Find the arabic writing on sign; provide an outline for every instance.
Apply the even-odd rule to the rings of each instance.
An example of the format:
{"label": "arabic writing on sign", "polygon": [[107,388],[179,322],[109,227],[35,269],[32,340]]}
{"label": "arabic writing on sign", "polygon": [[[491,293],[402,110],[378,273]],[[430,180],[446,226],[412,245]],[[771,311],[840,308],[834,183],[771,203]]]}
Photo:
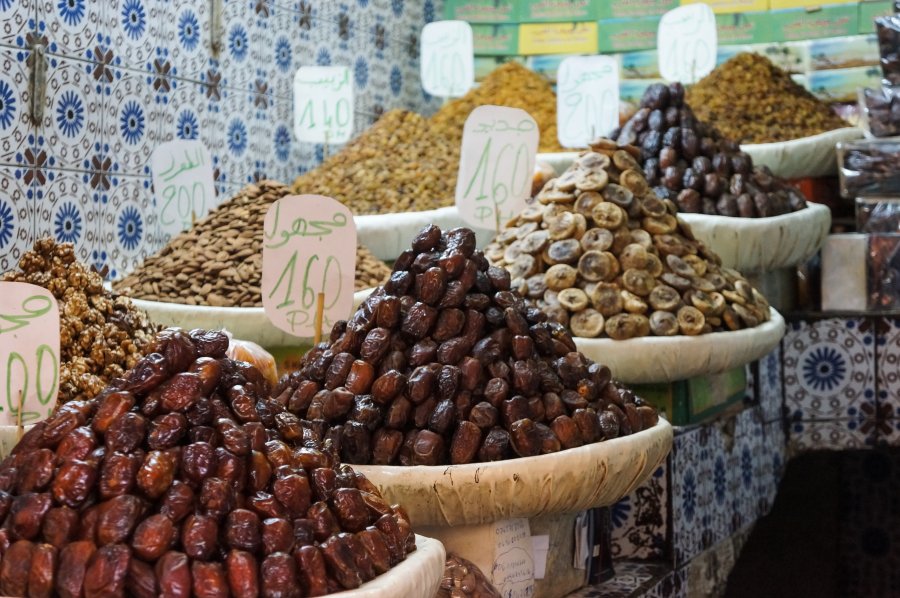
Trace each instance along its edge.
{"label": "arabic writing on sign", "polygon": [[265,312],[272,323],[281,329],[297,336],[314,336],[316,302],[319,292],[324,294],[323,328],[327,330],[338,319],[346,318],[352,309],[354,286],[356,249],[356,230],[352,215],[346,207],[331,198],[315,195],[284,197],[270,206],[264,221],[263,261],[261,290]]}
{"label": "arabic writing on sign", "polygon": [[20,406],[22,424],[28,424],[46,418],[55,408],[59,382],[59,312],[56,300],[46,289],[26,283],[2,282],[0,286],[0,395],[0,422],[6,425],[18,424]]}
{"label": "arabic writing on sign", "polygon": [[530,194],[539,132],[534,119],[523,110],[496,106],[480,106],[471,112],[464,126],[459,173],[456,188],[456,203],[462,219],[474,227],[499,229],[500,225],[523,209]]}
{"label": "arabic writing on sign", "polygon": [[206,215],[210,209],[214,207],[215,191],[211,157],[207,148],[199,140],[177,140],[161,144],[155,149],[151,157],[151,170],[156,201],[159,212],[159,221],[162,232],[170,237],[191,227],[194,221]]}
{"label": "arabic writing on sign", "polygon": [[471,25],[464,21],[451,21],[428,22],[423,28],[421,39],[421,79],[424,90],[429,94],[440,97],[457,97],[466,93],[474,84],[474,66],[473,35]]}
{"label": "arabic writing on sign", "polygon": [[657,35],[657,39],[660,73],[664,79],[690,84],[699,80],[715,68],[717,48],[717,36],[715,16],[711,8],[707,4],[699,3],[679,7],[669,11],[661,18]]}
{"label": "arabic writing on sign", "polygon": [[343,143],[349,140],[352,134],[354,125],[354,93],[349,68],[345,66],[305,66],[298,69],[294,79],[294,127],[295,135],[299,141],[314,143]]}
{"label": "arabic writing on sign", "polygon": [[558,139],[563,147],[582,148],[599,136],[607,134],[618,125],[619,103],[618,65],[611,56],[588,56],[586,57],[570,57],[562,61],[558,70],[557,101],[557,119]]}

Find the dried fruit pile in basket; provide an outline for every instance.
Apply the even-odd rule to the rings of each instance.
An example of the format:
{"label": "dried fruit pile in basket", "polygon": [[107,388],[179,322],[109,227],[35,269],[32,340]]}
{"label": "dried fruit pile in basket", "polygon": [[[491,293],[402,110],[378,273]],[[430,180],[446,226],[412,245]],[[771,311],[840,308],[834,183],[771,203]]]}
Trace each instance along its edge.
{"label": "dried fruit pile in basket", "polygon": [[657,424],[657,411],[611,381],[609,369],[578,354],[568,331],[511,291],[508,271],[490,266],[482,253],[475,250],[475,234],[461,227],[444,233],[433,225],[422,230],[395,263],[389,282],[374,292],[348,321],[335,324],[329,341],[313,348],[298,371],[284,378],[273,394],[312,429],[325,431],[347,463],[419,465],[461,464],[540,455],[637,432]]}
{"label": "dried fruit pile in basket", "polygon": [[158,335],[150,354],[93,400],[70,402],[28,432],[0,465],[0,516],[6,521],[0,531],[0,595],[13,596],[252,596],[317,595],[354,588],[404,559],[415,543],[406,516],[396,507],[388,506],[365,477],[339,465],[328,449],[290,448],[291,434],[273,431],[295,419],[282,405],[264,398],[268,385],[256,369],[224,357],[229,341],[222,332],[167,330]]}
{"label": "dried fruit pile in basket", "polygon": [[649,335],[694,335],[716,331],[752,327],[770,318],[766,299],[736,271],[719,265],[719,258],[693,237],[688,226],[677,219],[673,202],[659,199],[649,187],[636,159],[637,148],[620,146],[609,140],[599,140],[592,151],[583,153],[563,175],[548,182],[536,197],[539,203],[528,207],[505,227],[484,252],[493,263],[508,269],[512,278],[511,287],[521,295],[533,299],[554,320],[579,337],[607,337],[620,340]]}

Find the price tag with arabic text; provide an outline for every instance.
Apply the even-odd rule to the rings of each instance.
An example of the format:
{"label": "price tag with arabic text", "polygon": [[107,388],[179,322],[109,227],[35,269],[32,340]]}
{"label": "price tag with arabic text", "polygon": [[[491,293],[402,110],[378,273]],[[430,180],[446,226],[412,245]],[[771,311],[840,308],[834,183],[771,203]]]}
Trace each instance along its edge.
{"label": "price tag with arabic text", "polygon": [[431,95],[439,97],[458,97],[463,95],[474,85],[474,67],[473,34],[471,25],[465,21],[449,20],[429,23],[424,26],[421,37],[421,79],[424,90]]}
{"label": "price tag with arabic text", "polygon": [[275,326],[291,334],[301,337],[313,337],[315,333],[315,321],[318,293],[324,293],[323,332],[326,336],[335,321],[346,318],[352,313],[356,262],[357,234],[352,214],[347,207],[331,198],[318,195],[285,196],[271,205],[264,219],[263,257],[261,291],[265,314]]}
{"label": "price tag with arabic text", "polygon": [[657,43],[660,73],[664,79],[690,84],[694,83],[715,69],[717,50],[717,36],[715,16],[712,10],[707,4],[699,3],[679,7],[665,13],[660,20]]}
{"label": "price tag with arabic text", "polygon": [[294,78],[294,130],[296,138],[301,142],[338,144],[346,142],[351,138],[354,128],[354,93],[349,66],[304,66],[299,68]]}
{"label": "price tag with arabic text", "polygon": [[21,424],[31,424],[47,418],[55,407],[59,385],[60,325],[59,309],[56,299],[48,290],[32,284],[16,282],[0,282],[0,425],[18,425],[19,405],[23,405],[21,419]]}
{"label": "price tag with arabic text", "polygon": [[159,225],[164,235],[171,237],[191,227],[196,219],[202,218],[217,205],[211,155],[205,145],[199,140],[179,140],[164,143],[156,147],[151,156],[151,172],[157,208],[159,212]]}
{"label": "price tag with arabic text", "polygon": [[524,208],[530,195],[535,168],[535,158],[539,137],[538,125],[528,113],[520,109],[488,105],[475,107],[464,124],[459,171],[456,189],[456,204],[462,219],[468,224],[477,228],[499,230],[500,226]]}
{"label": "price tag with arabic text", "polygon": [[558,70],[557,83],[557,118],[558,138],[562,146],[572,148],[583,148],[599,136],[607,134],[619,125],[619,98],[618,65],[611,56],[573,56],[563,60]]}

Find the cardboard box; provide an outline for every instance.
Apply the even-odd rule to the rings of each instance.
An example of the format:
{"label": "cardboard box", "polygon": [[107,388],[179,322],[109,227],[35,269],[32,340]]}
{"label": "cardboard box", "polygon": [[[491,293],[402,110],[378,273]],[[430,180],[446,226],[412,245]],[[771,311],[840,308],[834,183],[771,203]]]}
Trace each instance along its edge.
{"label": "cardboard box", "polygon": [[631,19],[619,19],[603,20],[598,23],[599,46],[600,52],[609,53],[627,52],[640,50],[655,49],[657,41],[657,32],[659,25],[660,17],[642,17]]}
{"label": "cardboard box", "polygon": [[685,5],[701,3],[709,5],[715,14],[720,14],[737,13],[751,11],[765,11],[769,9],[770,0],[681,0],[681,5]]}
{"label": "cardboard box", "polygon": [[597,18],[601,20],[623,18],[632,18],[652,16],[660,16],[669,10],[679,6],[679,0],[600,0],[597,12]]}
{"label": "cardboard box", "polygon": [[766,57],[781,69],[794,74],[801,74],[806,73],[809,69],[809,45],[805,42],[792,42],[790,43],[780,43],[758,44],[749,45],[748,50]]}
{"label": "cardboard box", "polygon": [[875,33],[874,20],[879,17],[893,15],[894,13],[894,7],[891,0],[862,0],[858,6],[858,32],[862,34]]}
{"label": "cardboard box", "polygon": [[809,91],[824,101],[829,102],[852,102],[857,100],[857,89],[863,87],[874,87],[880,84],[881,72],[878,67],[857,67],[853,68],[816,71],[810,71],[806,76],[806,86]]}
{"label": "cardboard box", "polygon": [[544,77],[551,82],[555,83],[559,66],[563,60],[572,56],[578,56],[573,54],[553,54],[551,55],[539,55],[527,57],[525,63],[528,68]]}
{"label": "cardboard box", "polygon": [[879,65],[879,52],[876,35],[872,34],[846,37],[828,38],[806,42],[808,44],[811,70],[825,70],[866,66]]}
{"label": "cardboard box", "polygon": [[474,54],[481,56],[505,56],[518,54],[519,40],[519,25],[481,24],[472,25]]}
{"label": "cardboard box", "polygon": [[848,0],[770,0],[770,10],[776,10],[802,8],[815,8],[829,5],[842,4],[846,4]]}
{"label": "cardboard box", "polygon": [[753,50],[752,46],[742,45],[719,45],[717,48],[717,53],[716,62],[717,66],[725,62],[740,53],[747,52],[752,52]]}
{"label": "cardboard box", "polygon": [[610,0],[524,0],[517,2],[519,6],[519,20],[523,23],[590,21],[597,19],[597,6]]}
{"label": "cardboard box", "polygon": [[747,12],[716,15],[717,41],[719,45],[747,44],[766,43],[772,41],[769,23],[769,14],[766,10],[756,12]]}
{"label": "cardboard box", "polygon": [[859,15],[856,3],[829,5],[813,10],[808,10],[803,8],[771,11],[769,15],[769,23],[773,42],[785,42],[821,38],[854,35],[858,32],[859,27],[858,23]]}
{"label": "cardboard box", "polygon": [[520,20],[518,8],[521,3],[514,0],[445,0],[445,17],[449,20],[463,20],[473,23],[516,23]]}
{"label": "cardboard box", "polygon": [[658,52],[654,49],[634,52],[630,52],[618,55],[620,66],[620,79],[637,79],[660,78]]}
{"label": "cardboard box", "polygon": [[519,25],[519,54],[524,55],[557,54],[598,54],[598,27],[596,21],[591,22],[551,23],[532,23]]}

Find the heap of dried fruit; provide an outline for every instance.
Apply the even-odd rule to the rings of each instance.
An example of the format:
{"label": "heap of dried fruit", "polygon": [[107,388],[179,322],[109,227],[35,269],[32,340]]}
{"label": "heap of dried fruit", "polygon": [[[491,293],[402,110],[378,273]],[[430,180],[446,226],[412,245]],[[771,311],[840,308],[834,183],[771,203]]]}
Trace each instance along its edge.
{"label": "heap of dried fruit", "polygon": [[567,327],[576,337],[607,337],[618,340],[651,335],[692,335],[751,327],[769,319],[769,307],[764,297],[735,270],[720,266],[719,258],[693,237],[687,225],[677,219],[674,203],[656,197],[641,172],[635,147],[620,147],[610,140],[598,140],[593,151],[583,153],[564,174],[548,183],[536,197],[541,205],[529,206],[509,224],[485,250],[487,258],[511,272],[513,290],[536,301],[552,321]]}
{"label": "heap of dried fruit", "polygon": [[501,594],[494,587],[483,572],[471,562],[454,553],[448,553],[445,564],[444,574],[438,591],[434,598],[501,598]]}
{"label": "heap of dried fruit", "polygon": [[657,424],[657,412],[611,380],[610,369],[584,358],[563,326],[547,321],[547,316],[511,291],[508,271],[491,266],[477,249],[474,232],[460,227],[445,233],[433,225],[423,229],[396,261],[390,280],[370,296],[349,321],[341,321],[332,328],[330,342],[321,344],[308,353],[300,370],[282,379],[273,396],[313,427],[325,430],[345,462],[360,464],[440,465],[479,462],[540,455],[637,432]]}
{"label": "heap of dried fruit", "polygon": [[0,466],[0,516],[6,521],[0,531],[0,594],[7,596],[239,596],[315,596],[357,587],[404,559],[415,543],[405,514],[387,504],[365,477],[337,463],[330,451],[306,447],[292,450],[290,434],[274,430],[300,427],[281,404],[264,398],[269,385],[250,365],[224,358],[229,339],[222,332],[167,330],[158,336],[149,355],[95,399],[69,402],[26,434]]}
{"label": "heap of dried fruit", "polygon": [[32,250],[24,254],[19,263],[19,270],[5,273],[0,280],[33,284],[48,289],[58,301],[60,320],[60,347],[59,402],[88,399],[97,395],[110,380],[117,378],[134,365],[144,353],[158,327],[150,322],[144,312],[135,308],[128,298],[115,296],[104,289],[102,277],[77,260],[73,244],[58,244],[49,238],[37,241]]}
{"label": "heap of dried fruit", "polygon": [[[246,186],[234,197],[218,207],[193,227],[175,237],[158,253],[147,258],[143,264],[129,275],[113,284],[115,291],[135,298],[192,305],[207,305],[219,307],[262,307],[261,290],[263,229],[266,212],[272,203],[291,193],[286,186],[271,180]],[[356,289],[360,290],[380,285],[390,273],[390,269],[360,245],[357,249]]]}
{"label": "heap of dried fruit", "polygon": [[806,202],[801,193],[763,167],[754,169],[751,157],[740,149],[736,142],[726,139],[713,127],[697,118],[689,105],[684,100],[684,90],[680,83],[650,85],[643,95],[640,108],[614,136],[620,145],[637,144],[640,148],[640,158],[647,181],[659,198],[674,200],[680,211],[715,215],[749,217],[768,217],[792,212],[806,207]]}
{"label": "heap of dried fruit", "polygon": [[740,53],[719,66],[687,90],[687,101],[695,110],[699,118],[715,126],[727,137],[741,143],[757,143],[780,142],[805,137],[848,126],[831,108],[793,80],[789,73],[779,68],[764,56],[754,53]]}
{"label": "heap of dried fruit", "polygon": [[484,105],[497,105],[522,109],[530,114],[537,124],[540,132],[539,145],[539,152],[558,152],[563,151],[558,141],[556,119],[556,97],[550,83],[540,75],[516,62],[508,62],[495,69],[476,87],[460,98],[450,101],[431,117],[432,134],[446,138],[458,147],[461,142],[464,123],[474,108]]}

